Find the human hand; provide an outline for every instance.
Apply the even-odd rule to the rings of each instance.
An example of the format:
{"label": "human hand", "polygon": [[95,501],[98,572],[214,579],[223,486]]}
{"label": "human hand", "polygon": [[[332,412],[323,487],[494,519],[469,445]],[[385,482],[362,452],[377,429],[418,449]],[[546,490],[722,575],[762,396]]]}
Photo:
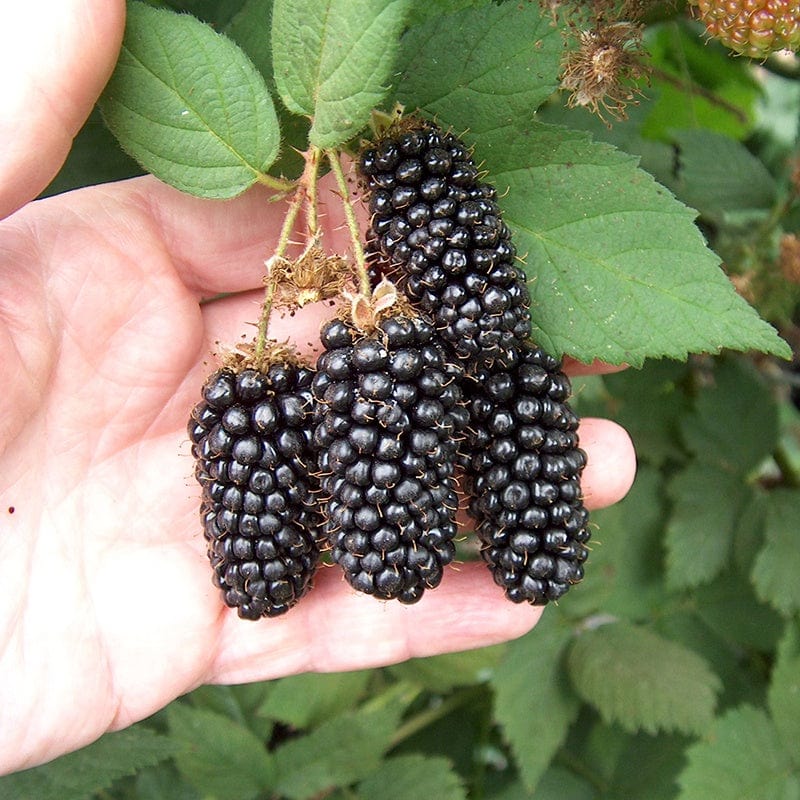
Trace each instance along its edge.
{"label": "human hand", "polygon": [[[4,771],[42,761],[151,714],[181,694],[203,683],[256,681],[306,670],[346,670],[489,644],[521,635],[535,624],[542,609],[509,604],[482,564],[469,563],[448,571],[441,586],[411,608],[356,595],[333,569],[321,569],[314,590],[284,617],[252,624],[224,607],[210,577],[185,426],[218,343],[237,343],[258,317],[264,259],[275,244],[282,208],[257,189],[229,203],[189,198],[147,177],[83,190],[31,204],[0,225],[1,359],[10,384],[2,398],[2,446],[0,576],[6,598],[0,624],[2,651],[0,762]],[[582,480],[588,507],[597,508],[620,499],[630,485],[635,465],[627,434],[609,421],[586,419],[579,433],[590,458]],[[291,336],[307,353],[329,308],[317,306],[273,323],[276,337]],[[348,238],[330,209],[323,240],[331,250],[345,251]],[[201,305],[199,300],[221,293],[229,296]]]}
{"label": "human hand", "polygon": [[[0,224],[0,358],[7,379],[0,401],[0,520],[0,575],[6,599],[0,612],[0,773],[42,762],[149,715],[199,684],[256,681],[308,670],[349,670],[494,643],[524,634],[537,622],[542,609],[508,603],[481,563],[449,567],[442,585],[411,608],[354,594],[335,569],[321,569],[314,590],[285,616],[252,624],[224,607],[212,583],[198,513],[199,487],[195,484],[185,425],[205,376],[215,367],[210,354],[248,334],[258,316],[264,260],[274,250],[284,206],[270,203],[265,190],[256,189],[228,203],[189,198],[148,177],[79,191],[29,205]],[[633,480],[634,458],[628,435],[611,422],[588,419],[581,424],[581,443],[590,456],[582,481],[588,507],[597,508],[621,499]],[[0,198],[10,209],[39,191],[42,175],[57,170],[61,149],[49,150],[44,168],[17,163],[18,182]],[[272,324],[275,337],[289,336],[307,352],[328,309],[318,306]],[[324,243],[330,251],[345,251],[348,241],[332,202],[328,213],[322,188]],[[94,89],[79,75],[71,85],[72,96],[90,97]]]}
{"label": "human hand", "polygon": [[122,40],[125,16],[125,0],[60,0],[44,8],[38,3],[5,3],[0,31],[0,73],[5,77],[0,83],[0,201],[0,220],[22,206],[45,188],[67,156],[73,139],[85,121],[114,67]]}

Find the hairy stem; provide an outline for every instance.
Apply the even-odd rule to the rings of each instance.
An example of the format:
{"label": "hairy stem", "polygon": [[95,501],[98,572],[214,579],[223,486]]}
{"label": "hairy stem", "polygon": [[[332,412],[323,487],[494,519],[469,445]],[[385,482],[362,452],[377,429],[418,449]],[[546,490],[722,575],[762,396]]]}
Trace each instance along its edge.
{"label": "hairy stem", "polygon": [[306,154],[306,166],[304,171],[306,202],[306,215],[309,238],[313,240],[318,235],[318,176],[319,166],[322,154],[318,148],[312,146]]}
{"label": "hairy stem", "polygon": [[355,263],[356,274],[361,294],[368,296],[371,290],[364,250],[361,243],[360,232],[354,209],[349,197],[349,192],[339,158],[338,152],[334,150],[326,150],[325,154],[331,166],[342,201],[347,224],[350,234]]}
{"label": "hairy stem", "polygon": [[257,173],[257,182],[281,193],[284,194],[292,190],[296,186],[293,182],[264,173]]}
{"label": "hairy stem", "polygon": [[265,293],[260,315],[254,353],[255,364],[260,363],[265,351],[268,340],[269,324],[277,283],[275,266],[284,258],[290,243],[300,209],[305,205],[306,209],[308,236],[313,239],[317,233],[318,224],[317,203],[317,182],[321,153],[319,149],[311,147],[305,154],[305,165],[303,173],[295,189],[281,229],[278,242],[272,257],[266,262],[268,270],[265,280]]}
{"label": "hairy stem", "polygon": [[267,262],[268,272],[265,281],[265,293],[260,315],[254,353],[254,360],[257,365],[263,356],[268,339],[269,324],[277,282],[274,267],[277,262],[283,258],[288,247],[298,214],[305,198],[305,192],[299,186],[295,191],[285,217],[274,254]]}

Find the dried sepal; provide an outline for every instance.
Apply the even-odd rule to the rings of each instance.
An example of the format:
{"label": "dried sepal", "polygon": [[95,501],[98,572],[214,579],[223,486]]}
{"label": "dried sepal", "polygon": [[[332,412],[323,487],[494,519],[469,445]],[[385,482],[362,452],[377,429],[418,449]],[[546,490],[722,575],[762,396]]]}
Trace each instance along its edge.
{"label": "dried sepal", "polygon": [[273,302],[276,307],[297,308],[312,303],[339,297],[345,289],[350,278],[351,269],[347,260],[340,256],[325,253],[316,242],[312,242],[298,258],[293,260],[282,257],[273,257],[266,262],[268,274],[264,282],[275,282],[275,297]]}
{"label": "dried sepal", "polygon": [[370,126],[375,136],[380,137],[385,136],[389,130],[401,120],[404,116],[405,108],[403,104],[396,102],[390,112],[384,112],[378,109],[374,109],[371,115]]}
{"label": "dried sepal", "polygon": [[390,280],[384,278],[375,287],[369,296],[362,293],[343,292],[343,298],[349,302],[349,316],[352,323],[359,331],[369,334],[376,330],[381,320],[399,313],[414,317],[418,316],[406,298]]}
{"label": "dried sepal", "polygon": [[647,75],[647,69],[642,60],[644,53],[642,42],[643,26],[637,23],[625,21],[619,21],[608,24],[599,20],[592,28],[574,31],[574,35],[577,39],[577,47],[569,51],[564,59],[561,87],[570,93],[567,103],[571,107],[581,106],[587,108],[602,118],[607,114],[617,120],[626,118],[626,107],[641,92],[634,83]]}
{"label": "dried sepal", "polygon": [[219,356],[219,360],[222,367],[226,367],[237,373],[247,369],[253,369],[266,374],[272,365],[278,364],[305,367],[310,367],[309,360],[299,354],[295,345],[288,341],[279,342],[275,340],[268,340],[265,346],[259,354],[254,342],[238,344]]}

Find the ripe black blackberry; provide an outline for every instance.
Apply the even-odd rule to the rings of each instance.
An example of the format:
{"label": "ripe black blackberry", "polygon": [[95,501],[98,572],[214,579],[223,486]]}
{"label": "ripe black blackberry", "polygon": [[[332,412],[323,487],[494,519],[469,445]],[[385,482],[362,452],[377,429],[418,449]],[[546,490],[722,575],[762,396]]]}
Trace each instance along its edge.
{"label": "ripe black blackberry", "polygon": [[215,584],[221,589],[226,605],[236,608],[240,617],[248,619],[279,616],[289,610],[310,588],[319,557],[317,533],[321,521],[314,496],[319,487],[314,477],[311,429],[313,416],[311,386],[313,371],[292,361],[272,364],[263,372],[249,367],[239,371],[225,367],[212,374],[204,384],[202,401],[194,407],[188,427],[196,464],[195,476],[202,487],[201,517]]}
{"label": "ripe black blackberry", "polygon": [[517,263],[509,229],[502,220],[494,188],[479,179],[479,173],[468,149],[458,138],[427,121],[407,119],[394,126],[385,137],[362,151],[359,162],[371,216],[366,248],[375,273],[385,269],[418,308],[430,315],[439,333],[466,366],[509,367],[515,363],[520,344],[530,334],[529,294],[524,273]]}
{"label": "ripe black blackberry", "polygon": [[327,495],[325,529],[334,561],[341,566],[351,587],[380,599],[396,599],[408,605],[419,600],[426,588],[435,588],[441,580],[444,566],[454,560],[457,501],[454,468],[459,436],[467,418],[455,367],[450,366],[430,324],[417,317],[399,314],[382,319],[372,333],[362,333],[352,324],[335,318],[323,326],[321,336],[324,351],[319,358],[313,388],[317,406],[317,423],[314,435],[323,493]]}
{"label": "ripe black blackberry", "polygon": [[542,604],[560,597],[583,577],[583,563],[588,555],[588,513],[582,501],[580,478],[587,459],[577,440],[578,418],[567,403],[571,387],[557,360],[529,343],[521,350],[519,363],[506,373],[479,374],[469,387],[470,426],[467,430],[465,452],[470,454],[465,467],[467,491],[471,494],[470,511],[476,520],[481,552],[496,581],[512,601]]}

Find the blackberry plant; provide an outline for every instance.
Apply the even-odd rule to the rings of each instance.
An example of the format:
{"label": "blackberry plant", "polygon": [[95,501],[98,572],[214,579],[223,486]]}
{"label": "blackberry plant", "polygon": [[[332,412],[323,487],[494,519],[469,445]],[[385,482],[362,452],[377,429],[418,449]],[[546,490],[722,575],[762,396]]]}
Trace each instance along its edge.
{"label": "blackberry plant", "polygon": [[[238,0],[146,4],[131,0],[119,63],[100,100],[102,120],[146,172],[210,202],[183,204],[159,189],[159,207],[222,219],[251,233],[259,203],[283,196],[291,207],[267,277],[285,306],[341,297],[348,290],[370,300],[383,271],[404,287],[415,309],[385,309],[383,320],[419,318],[442,344],[466,372],[459,383],[470,419],[457,438],[484,557],[509,597],[535,603],[554,598],[581,575],[588,536],[577,482],[584,464],[553,357],[631,366],[620,374],[582,378],[574,407],[588,415],[611,415],[633,431],[640,458],[638,481],[623,504],[592,512],[592,554],[581,589],[550,605],[533,632],[499,646],[343,674],[305,674],[249,686],[203,686],[158,715],[51,764],[0,780],[0,795],[16,798],[98,794],[123,800],[158,796],[371,797],[474,797],[641,797],[677,800],[796,795],[800,775],[797,680],[799,656],[800,425],[789,397],[798,380],[773,357],[791,358],[791,349],[748,304],[746,297],[794,343],[800,342],[797,274],[789,245],[798,237],[798,60],[790,55],[729,58],[691,20],[703,7],[726,8],[715,24],[752,35],[739,22],[774,22],[794,4],[564,0],[559,2]],[[408,201],[447,161],[430,150],[419,180],[397,160],[360,177],[392,184],[375,187],[374,231],[367,246],[373,281],[362,266],[352,196],[357,177],[337,169],[343,152],[355,159],[373,111],[400,104],[415,111],[416,126],[447,138],[448,185],[463,181],[478,214],[459,223],[440,198]],[[318,170],[327,159],[343,200],[358,268],[339,263],[322,279],[318,256],[330,249],[315,224]],[[315,414],[304,440],[319,432],[337,470],[356,448],[391,447],[381,427],[353,418],[366,404],[334,412],[312,396]],[[463,253],[499,247],[501,266],[524,270],[530,298],[515,295],[519,272],[505,284],[470,260],[476,279],[446,272],[436,248],[449,220],[472,236]],[[106,181],[115,165],[97,115],[78,137],[58,189]],[[330,520],[324,529],[367,588],[393,539],[359,529],[346,543]],[[320,371],[343,369],[336,351],[387,345],[385,332],[346,312],[326,327],[325,340],[346,334],[321,360]],[[222,367],[206,389],[213,398],[251,369],[271,385],[266,398],[303,390],[272,387],[267,314],[263,313],[252,363]],[[339,484],[331,469],[319,498],[358,503],[367,528],[384,487]],[[223,434],[227,410],[209,406],[189,428],[196,447]],[[222,455],[198,462],[208,490],[235,460]],[[275,641],[291,626],[268,620],[250,641]],[[365,380],[372,392],[392,374],[377,369],[332,381]],[[210,200],[231,197],[254,189],[215,217]],[[515,328],[526,317],[544,360]],[[310,456],[294,475],[312,485],[316,469]],[[390,610],[413,621],[427,613],[420,606]],[[228,549],[246,553],[250,539],[236,532]],[[441,518],[422,514],[416,520],[451,531]],[[483,305],[490,285],[510,295]],[[458,288],[434,303],[440,281]],[[553,391],[522,377],[531,368]],[[362,637],[357,621],[333,620]],[[245,484],[231,483],[230,506]],[[586,107],[615,121],[607,128]],[[306,209],[306,230],[291,223]],[[326,623],[342,606],[322,609]],[[503,226],[513,231],[518,261]]]}

